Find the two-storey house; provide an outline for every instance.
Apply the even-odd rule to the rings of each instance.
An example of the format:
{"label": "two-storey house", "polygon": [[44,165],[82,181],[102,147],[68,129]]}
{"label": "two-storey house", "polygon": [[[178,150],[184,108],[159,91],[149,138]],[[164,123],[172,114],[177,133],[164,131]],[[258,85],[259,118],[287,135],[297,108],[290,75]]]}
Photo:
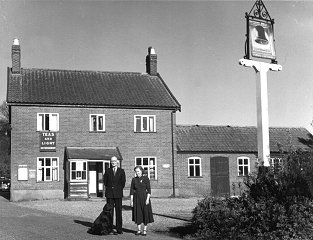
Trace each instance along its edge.
{"label": "two-storey house", "polygon": [[157,56],[154,49],[150,46],[146,60],[146,72],[116,72],[23,68],[21,64],[21,49],[19,41],[15,38],[12,48],[12,67],[8,69],[8,78],[7,103],[9,107],[12,131],[11,136],[11,200],[15,201],[28,199],[61,198],[75,199],[96,196],[101,197],[103,193],[102,177],[109,164],[110,158],[115,155],[120,161],[121,168],[125,169],[127,180],[124,195],[128,197],[131,178],[134,176],[134,167],[139,164],[145,169],[151,182],[153,196],[170,196],[173,192],[173,173],[175,128],[176,124],[175,113],[182,108],[157,71]]}

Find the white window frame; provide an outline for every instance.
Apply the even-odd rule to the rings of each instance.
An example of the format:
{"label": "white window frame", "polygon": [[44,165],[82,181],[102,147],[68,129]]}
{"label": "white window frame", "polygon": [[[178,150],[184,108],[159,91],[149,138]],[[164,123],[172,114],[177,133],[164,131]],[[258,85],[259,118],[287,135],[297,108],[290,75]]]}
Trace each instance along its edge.
{"label": "white window frame", "polygon": [[[37,131],[55,131],[53,132],[59,131],[59,113],[37,113]],[[46,115],[48,115],[49,119],[49,129],[45,129],[47,128],[47,124],[45,120],[46,119]]]}
{"label": "white window frame", "polygon": [[[157,158],[154,156],[137,156],[139,157],[135,157],[135,166],[139,166],[143,167],[145,171],[148,175],[148,178],[151,180],[157,180]],[[152,171],[154,167],[154,178],[151,179],[151,169]],[[146,157],[148,161],[148,165],[144,164],[144,160]],[[141,159],[141,163],[139,164],[138,165],[137,159]],[[153,158],[154,160],[154,164],[152,164]],[[150,171],[147,171],[148,170]]]}
{"label": "white window frame", "polygon": [[[90,131],[93,132],[105,132],[105,114],[91,114],[89,115],[89,119]],[[103,120],[103,129],[99,129],[99,120],[101,116]],[[95,116],[96,118],[96,129],[94,129],[93,124],[94,123],[93,120]]]}
{"label": "white window frame", "polygon": [[[59,181],[59,157],[37,157],[37,182],[52,182]],[[46,170],[49,169],[50,169],[50,179],[47,179]],[[50,159],[50,166],[46,166],[46,163],[47,159]],[[43,159],[44,165],[39,165],[41,159]],[[43,181],[42,179],[42,172],[43,170],[44,177]],[[52,164],[55,163],[57,164]]]}
{"label": "white window frame", "polygon": [[[87,160],[71,160],[70,163],[70,182],[87,182],[88,180],[88,165]],[[86,179],[79,179],[75,178],[77,179],[72,179],[72,171],[76,171],[77,173],[77,171],[81,172],[85,171],[85,173]],[[76,166],[78,162],[80,165],[81,163],[82,169],[74,170],[72,168],[72,163],[76,163]],[[86,170],[84,170],[84,164],[86,164]],[[77,166],[75,167],[77,168]],[[81,175],[82,177],[82,174]]]}
{"label": "white window frame", "polygon": [[269,160],[270,167],[274,168],[275,166],[275,162],[273,161],[278,160],[278,164],[280,168],[281,169],[283,165],[283,159],[279,157],[270,157]]}
{"label": "white window frame", "polygon": [[[237,176],[242,177],[247,176],[250,172],[250,157],[242,156],[238,157],[237,158]],[[248,173],[246,174],[245,175],[244,168],[247,167],[248,167]],[[242,173],[241,175],[239,170],[241,166],[243,169]],[[248,160],[248,164],[245,164],[244,161],[246,159]],[[242,164],[239,164],[239,161],[242,160]]]}
{"label": "white window frame", "polygon": [[[134,115],[134,132],[156,132],[156,116],[154,115]],[[137,129],[137,121],[138,117],[140,120],[140,129]],[[144,119],[148,119],[146,120],[147,122],[146,129],[143,128],[145,127],[144,124],[145,123]]]}
{"label": "white window frame", "polygon": [[[189,157],[188,160],[188,177],[202,177],[202,169],[201,158],[199,157]],[[196,175],[196,170],[195,172],[196,166],[199,166],[199,176]],[[194,169],[194,174],[195,175],[191,176],[190,168],[193,167]],[[199,160],[199,163],[195,163],[195,160]],[[193,160],[193,163],[190,163],[190,160]]]}

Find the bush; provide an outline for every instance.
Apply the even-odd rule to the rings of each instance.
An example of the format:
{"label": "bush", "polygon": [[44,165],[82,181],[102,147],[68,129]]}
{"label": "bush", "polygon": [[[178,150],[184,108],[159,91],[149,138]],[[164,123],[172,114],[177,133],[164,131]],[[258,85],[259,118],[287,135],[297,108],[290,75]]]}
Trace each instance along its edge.
{"label": "bush", "polygon": [[247,191],[237,198],[219,198],[206,197],[200,201],[193,211],[192,223],[196,230],[195,239],[243,239],[282,239],[286,240],[293,239],[313,239],[313,226],[312,183],[312,177],[313,172],[311,167],[313,163],[312,152],[304,152],[299,150],[289,154],[286,158],[286,163],[282,171],[276,174],[270,171],[258,176],[250,176],[246,181]]}

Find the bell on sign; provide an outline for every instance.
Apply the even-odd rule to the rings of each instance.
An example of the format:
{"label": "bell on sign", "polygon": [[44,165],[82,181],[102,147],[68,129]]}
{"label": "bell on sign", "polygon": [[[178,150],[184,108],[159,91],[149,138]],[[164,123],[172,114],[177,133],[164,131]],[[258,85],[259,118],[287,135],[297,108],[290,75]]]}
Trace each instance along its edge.
{"label": "bell on sign", "polygon": [[266,36],[264,28],[261,26],[259,25],[255,27],[256,31],[257,31],[257,35],[255,41],[260,44],[265,45],[269,43],[269,42]]}

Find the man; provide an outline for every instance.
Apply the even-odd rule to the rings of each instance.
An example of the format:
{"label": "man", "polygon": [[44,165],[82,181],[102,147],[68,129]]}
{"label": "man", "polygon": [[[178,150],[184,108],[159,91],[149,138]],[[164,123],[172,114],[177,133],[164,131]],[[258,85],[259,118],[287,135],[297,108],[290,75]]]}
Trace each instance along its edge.
{"label": "man", "polygon": [[[111,162],[111,168],[108,168],[105,172],[103,179],[104,184],[105,188],[105,196],[107,200],[107,204],[113,204],[115,208],[116,216],[116,231],[118,231],[114,234],[123,234],[122,227],[122,205],[123,189],[125,186],[126,179],[125,172],[123,169],[118,167],[118,161],[117,157],[113,156],[111,159],[110,164]],[[112,210],[112,217],[113,215],[113,208]]]}

